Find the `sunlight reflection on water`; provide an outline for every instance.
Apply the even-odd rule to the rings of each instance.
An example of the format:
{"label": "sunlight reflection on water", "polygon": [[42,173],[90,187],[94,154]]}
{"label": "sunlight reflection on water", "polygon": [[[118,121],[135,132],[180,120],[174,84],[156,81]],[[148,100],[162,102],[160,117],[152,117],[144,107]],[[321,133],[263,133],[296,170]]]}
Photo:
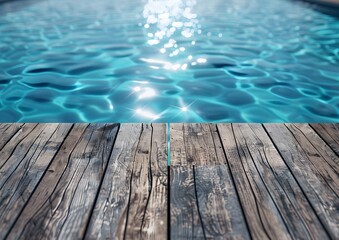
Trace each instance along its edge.
{"label": "sunlight reflection on water", "polygon": [[[180,71],[185,71],[189,65],[194,66],[198,64],[204,64],[207,60],[204,58],[195,58],[190,54],[185,52],[186,48],[180,45],[181,38],[190,39],[192,47],[196,44],[195,37],[196,33],[198,35],[202,33],[197,14],[193,12],[193,9],[196,4],[196,0],[174,0],[170,1],[166,0],[148,0],[144,7],[143,16],[146,20],[144,24],[138,24],[147,30],[147,35],[148,39],[147,43],[151,46],[159,48],[159,52],[165,56],[169,60],[158,59],[150,58],[152,59],[142,58],[143,61],[149,63],[151,69],[158,69],[161,67],[166,70]],[[133,92],[140,92],[139,99],[156,97],[157,95],[155,90],[151,88],[141,88],[139,85],[133,88]],[[154,120],[159,118],[162,115],[157,115],[152,112],[139,108],[134,112],[142,117]],[[171,106],[183,112],[189,112],[189,106],[194,103],[185,104],[183,100],[179,98],[180,106]]]}
{"label": "sunlight reflection on water", "polygon": [[[191,45],[195,45],[194,36],[202,33],[197,14],[193,12],[193,9],[196,4],[196,0],[174,0],[170,1],[166,0],[148,0],[143,11],[143,15],[147,22],[142,26],[147,29],[148,43],[150,45],[157,45],[159,48],[159,52],[173,58],[173,61],[169,62],[163,62],[163,67],[168,70],[186,70],[188,64],[205,63],[207,59],[199,59],[195,60],[192,55],[185,52],[186,48],[180,45],[181,36],[187,39],[192,39]],[[182,60],[182,55],[186,55],[185,60],[177,62],[175,56],[180,55]],[[160,60],[153,59],[148,61],[156,62]]]}

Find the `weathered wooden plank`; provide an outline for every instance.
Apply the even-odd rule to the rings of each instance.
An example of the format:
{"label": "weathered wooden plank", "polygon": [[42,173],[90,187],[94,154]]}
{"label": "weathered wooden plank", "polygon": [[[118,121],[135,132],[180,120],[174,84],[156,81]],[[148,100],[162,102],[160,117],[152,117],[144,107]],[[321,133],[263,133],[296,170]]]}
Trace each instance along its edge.
{"label": "weathered wooden plank", "polygon": [[186,153],[186,145],[184,141],[184,125],[180,123],[172,123],[174,124],[170,124],[170,136],[171,152],[170,150],[171,164],[173,166],[177,166],[175,165],[181,166],[185,165],[187,160]]}
{"label": "weathered wooden plank", "polygon": [[[215,124],[189,124],[185,127],[187,132],[186,137],[188,148],[192,148],[188,152],[192,152],[195,148],[200,153],[192,155],[195,160],[191,162],[204,165],[202,166],[190,166],[185,164],[183,167],[173,166],[172,161],[178,162],[174,154],[171,159],[172,171],[171,180],[171,238],[176,239],[205,238],[221,239],[242,237],[241,238],[245,239],[249,238],[249,236],[246,225],[233,183],[228,169],[226,165],[226,160]],[[210,148],[206,155],[201,152],[206,148]],[[211,165],[220,164],[215,166],[208,166],[210,162]],[[171,145],[171,152],[173,150]]]}
{"label": "weathered wooden plank", "polygon": [[328,236],[304,194],[293,177],[287,166],[277,151],[263,127],[259,124],[233,124],[233,127],[238,146],[247,147],[249,155],[249,161],[252,161],[263,183],[267,189],[274,203],[286,226],[289,234],[292,239],[300,239],[304,238],[311,239],[327,239]]}
{"label": "weathered wooden plank", "polygon": [[290,237],[288,231],[280,214],[266,187],[263,182],[253,162],[247,145],[238,141],[241,136],[238,129],[234,130],[231,124],[218,124],[218,128],[223,146],[225,150],[229,166],[233,176],[236,187],[252,237],[256,239],[289,239]]}
{"label": "weathered wooden plank", "polygon": [[[96,125],[76,124],[67,135],[70,125],[46,124],[0,124],[0,238],[4,238],[13,225],[7,239],[28,238],[82,238],[86,232],[86,239],[132,239],[136,238],[165,239],[167,232],[167,179],[166,124],[143,124],[124,125],[120,128],[116,143],[112,148],[117,130],[117,125]],[[267,124],[263,129],[261,125],[225,124],[216,125],[210,124],[171,124],[171,158],[173,165],[171,173],[171,238],[176,239],[196,238],[213,239],[249,238],[248,226],[252,237],[261,239],[274,238],[284,239],[293,238],[315,239],[338,238],[338,157],[335,153],[336,145],[334,131],[322,133],[306,124],[281,124],[277,127]],[[94,206],[92,220],[88,222]]]}
{"label": "weathered wooden plank", "polygon": [[71,127],[71,124],[48,124],[44,130],[38,135],[32,138],[36,138],[32,146],[27,140],[23,146],[26,147],[26,152],[23,158],[14,170],[9,170],[12,165],[17,165],[16,161],[20,158],[9,159],[2,168],[0,194],[0,226],[1,224],[0,238],[2,238],[6,235],[16,219],[19,215],[35,188],[64,139],[67,135]]}
{"label": "weathered wooden plank", "polygon": [[[318,134],[309,124],[293,124],[298,127],[299,131],[301,131],[301,134],[305,135],[305,136],[315,149],[321,153],[325,153],[323,154],[330,157],[330,159],[326,158],[324,158],[332,168],[334,168],[336,172],[339,172],[339,155],[336,154],[338,153],[335,153],[334,149],[330,147],[326,141],[321,137]],[[337,135],[339,135],[339,131],[337,131]]]}
{"label": "weathered wooden plank", "polygon": [[170,182],[170,200],[171,222],[171,233],[170,231],[171,239],[205,239],[205,234],[198,208],[196,203],[195,182],[194,184],[193,166],[186,166],[171,166]]}
{"label": "weathered wooden plank", "polygon": [[0,124],[0,151],[15,134],[20,130],[23,125],[22,123],[14,123],[12,124]]}
{"label": "weathered wooden plank", "polygon": [[[209,124],[215,148],[217,163],[224,165],[216,168],[217,169],[211,168],[219,174],[220,182],[219,182],[213,178],[205,178],[205,181],[212,180],[212,184],[211,188],[213,192],[212,195],[206,194],[205,197],[215,199],[216,202],[214,206],[212,205],[206,208],[206,213],[215,211],[219,211],[218,205],[224,206],[222,211],[217,213],[218,218],[224,215],[223,219],[227,219],[227,224],[222,222],[219,224],[219,232],[223,232],[224,234],[220,234],[221,238],[238,238],[237,236],[241,235],[243,240],[250,236],[243,211],[240,205],[239,198],[235,188],[233,178],[227,163],[226,156],[224,151],[216,124]],[[199,175],[202,174],[202,180],[206,176],[203,172],[204,167],[197,166],[196,170],[197,180],[201,181]],[[205,229],[213,229],[213,223],[209,226],[205,224]],[[203,219],[206,219],[209,223],[207,215],[203,214]],[[204,193],[202,192],[198,191],[198,197]],[[223,200],[222,196],[228,198]],[[208,199],[206,203],[211,202]],[[214,173],[210,173],[211,177]],[[225,225],[229,227],[221,227]],[[223,204],[225,200],[226,205]],[[203,181],[202,184],[206,184]]]}
{"label": "weathered wooden plank", "polygon": [[335,239],[339,239],[339,213],[338,209],[339,203],[339,199],[335,191],[331,187],[328,181],[334,181],[328,174],[325,178],[324,176],[324,172],[318,168],[325,162],[321,160],[315,165],[313,164],[307,149],[303,149],[288,128],[282,124],[265,124],[264,126],[287,165],[308,199],[331,238]]}
{"label": "weathered wooden plank", "polygon": [[308,124],[285,124],[286,126],[292,134],[296,141],[300,145],[307,157],[314,166],[323,177],[334,192],[339,196],[339,158],[325,143],[321,144],[323,142],[321,138],[310,128]]}
{"label": "weathered wooden plank", "polygon": [[216,148],[214,138],[217,133],[215,127],[213,130],[213,125],[209,124],[194,123],[182,124],[177,124],[171,124],[171,133],[172,137],[171,144],[171,165],[174,166],[178,165],[182,166],[187,165],[202,165],[221,164],[225,164],[222,159],[217,159]]}
{"label": "weathered wooden plank", "polygon": [[[34,155],[35,151],[30,151],[33,146],[35,142],[40,136],[47,125],[45,124],[40,124],[32,130],[30,128],[27,134],[20,136],[22,137],[13,143],[18,143],[17,145],[7,144],[8,146],[1,151],[1,160],[0,171],[1,175],[0,182],[0,187],[2,187],[8,179],[15,171],[19,164],[25,159]],[[32,150],[34,150],[37,148],[33,148]]]}
{"label": "weathered wooden plank", "polygon": [[88,126],[87,124],[75,124],[75,125],[56,156],[28,203],[9,234],[9,239],[25,238],[66,239],[77,239],[83,237],[100,184],[112,149],[114,140],[119,126],[115,124],[92,124]]}
{"label": "weathered wooden plank", "polygon": [[[141,239],[166,239],[168,230],[167,218],[168,196],[167,159],[167,147],[166,124],[152,124],[152,140],[150,165],[148,171],[149,180],[148,193],[148,202],[143,213],[142,220]],[[134,224],[133,219],[131,219],[129,228]],[[128,238],[128,234],[125,236]]]}
{"label": "weathered wooden plank", "polygon": [[146,239],[165,239],[167,235],[167,164],[166,137],[166,124],[143,124],[143,126],[136,124],[122,124],[109,164],[108,168],[92,217],[86,236],[87,239],[95,239],[99,238],[114,239],[133,239],[137,238]]}
{"label": "weathered wooden plank", "polygon": [[20,145],[23,141],[27,141],[26,137],[32,132],[34,132],[33,137],[40,133],[39,132],[44,125],[40,125],[37,131],[35,128],[39,125],[37,124],[29,124],[21,125],[13,124],[15,125],[9,127],[4,133],[5,134],[0,135],[1,156],[0,159],[0,168],[5,164],[12,154],[14,150],[19,149],[20,149]]}
{"label": "weathered wooden plank", "polygon": [[171,160],[171,188],[170,190],[171,194],[170,199],[171,221],[171,239],[183,239],[204,238],[204,231],[196,202],[196,198],[194,181],[193,170],[193,166],[187,162],[193,159],[188,160],[187,137],[185,134],[185,124],[176,123],[171,125],[171,146],[170,150]]}
{"label": "weathered wooden plank", "polygon": [[5,135],[9,135],[12,136],[14,131],[15,132],[17,131],[25,124],[21,123],[0,123],[0,141],[2,142],[4,141],[4,137]]}
{"label": "weathered wooden plank", "polygon": [[337,123],[335,124],[310,124],[311,126],[317,133],[332,149],[337,155],[338,157],[339,155],[339,124]]}
{"label": "weathered wooden plank", "polygon": [[222,164],[226,162],[218,162],[218,160],[214,143],[211,131],[210,124],[192,123],[194,124],[184,124],[184,137],[186,137],[186,144],[187,164],[192,165],[203,165]]}
{"label": "weathered wooden plank", "polygon": [[143,124],[143,128],[135,154],[133,160],[131,177],[129,181],[130,182],[129,197],[128,208],[126,218],[125,225],[119,225],[117,231],[117,235],[120,236],[124,233],[124,238],[130,239],[134,239],[142,236],[143,219],[145,216],[144,212],[145,212],[147,207],[148,201],[150,194],[151,183],[149,177],[151,173],[150,170],[150,159],[151,145],[152,131],[151,126],[147,124]]}
{"label": "weathered wooden plank", "polygon": [[[158,163],[152,163],[152,161],[163,161],[159,164],[163,166],[167,163],[166,155],[162,153],[159,159],[155,155],[151,156],[152,152],[157,154],[152,149],[153,145],[152,138],[154,136],[152,127],[148,124],[143,124],[143,128],[134,158],[132,172],[130,182],[128,210],[126,217],[125,226],[121,225],[117,227],[117,236],[120,236],[124,229],[124,238],[129,239],[144,238],[153,239],[164,239],[167,235],[167,231],[162,231],[167,224],[167,211],[165,210],[167,206],[167,202],[165,198],[156,199],[160,203],[154,202],[154,195],[159,196],[159,194],[154,192],[155,184],[153,184],[153,170],[159,175],[160,173],[160,193],[165,193],[167,188],[166,173],[163,168],[161,173],[159,169],[152,169],[152,166],[155,167],[159,166]],[[161,142],[163,146],[166,146],[166,136],[165,138],[166,129],[164,124]],[[152,216],[151,213],[157,208],[161,211],[160,216]],[[149,218],[157,217],[159,221],[156,225],[150,227],[149,223],[156,223]],[[156,233],[160,234],[157,237]]]}
{"label": "weathered wooden plank", "polygon": [[87,231],[86,238],[91,239],[114,239],[112,238],[123,239],[123,232],[119,237],[116,233],[119,224],[125,226],[128,202],[129,198],[130,181],[132,170],[132,165],[142,129],[142,124],[122,124],[119,131],[107,169],[95,206]]}
{"label": "weathered wooden plank", "polygon": [[194,175],[197,200],[198,207],[205,233],[206,239],[249,239],[250,237],[242,211],[237,194],[232,183],[228,169],[226,165],[215,165],[211,166],[194,166]]}
{"label": "weathered wooden plank", "polygon": [[7,123],[0,123],[0,134],[1,134],[8,129],[11,124]]}

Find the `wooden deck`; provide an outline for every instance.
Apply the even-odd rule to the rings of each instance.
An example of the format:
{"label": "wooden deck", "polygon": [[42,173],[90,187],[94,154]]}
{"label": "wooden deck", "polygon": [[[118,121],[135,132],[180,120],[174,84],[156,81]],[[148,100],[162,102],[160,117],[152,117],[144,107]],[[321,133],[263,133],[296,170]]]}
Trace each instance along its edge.
{"label": "wooden deck", "polygon": [[[203,239],[339,239],[339,124],[170,124],[170,153],[167,144],[167,124],[0,124],[0,239]],[[170,155],[171,167],[166,165]]]}

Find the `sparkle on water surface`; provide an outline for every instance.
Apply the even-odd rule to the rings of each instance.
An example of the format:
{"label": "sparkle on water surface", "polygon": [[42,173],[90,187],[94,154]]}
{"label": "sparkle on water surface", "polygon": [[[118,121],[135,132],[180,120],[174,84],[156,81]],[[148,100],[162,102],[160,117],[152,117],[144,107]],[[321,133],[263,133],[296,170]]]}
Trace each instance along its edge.
{"label": "sparkle on water surface", "polygon": [[285,0],[131,0],[122,2],[115,0],[82,1],[64,0],[28,0],[7,2],[0,5],[0,122],[22,121],[26,122],[192,122],[339,122],[339,19],[314,10],[310,5],[300,2]]}

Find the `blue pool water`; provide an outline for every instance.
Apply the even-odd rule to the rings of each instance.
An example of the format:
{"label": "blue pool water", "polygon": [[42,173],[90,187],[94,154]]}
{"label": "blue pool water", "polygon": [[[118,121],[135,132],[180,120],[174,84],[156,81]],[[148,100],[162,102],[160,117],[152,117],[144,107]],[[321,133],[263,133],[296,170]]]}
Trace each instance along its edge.
{"label": "blue pool water", "polygon": [[0,5],[0,122],[26,122],[206,122],[339,122],[339,19],[316,10],[307,3],[285,0],[131,0],[124,1],[112,0],[59,0],[6,1]]}

